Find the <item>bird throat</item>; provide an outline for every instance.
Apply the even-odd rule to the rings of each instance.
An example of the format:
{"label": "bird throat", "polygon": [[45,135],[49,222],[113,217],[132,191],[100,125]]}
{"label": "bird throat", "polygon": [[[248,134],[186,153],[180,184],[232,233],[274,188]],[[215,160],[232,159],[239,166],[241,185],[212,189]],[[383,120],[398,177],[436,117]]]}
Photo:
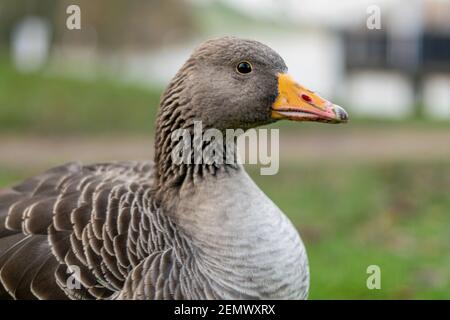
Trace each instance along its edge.
{"label": "bird throat", "polygon": [[236,142],[239,131],[234,135],[228,134],[207,126],[200,121],[196,119],[191,103],[186,94],[185,82],[187,64],[174,78],[164,94],[161,100],[156,126],[155,149],[155,175],[154,180],[155,198],[164,204],[164,198],[176,196],[182,187],[195,189],[195,186],[201,183],[205,177],[216,176],[219,171],[230,175],[242,168],[238,163]]}

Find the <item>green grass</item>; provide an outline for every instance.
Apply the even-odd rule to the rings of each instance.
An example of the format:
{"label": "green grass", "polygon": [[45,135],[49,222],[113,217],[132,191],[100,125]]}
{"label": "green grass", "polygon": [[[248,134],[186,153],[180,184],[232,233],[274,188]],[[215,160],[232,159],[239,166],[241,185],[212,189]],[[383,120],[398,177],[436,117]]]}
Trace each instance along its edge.
{"label": "green grass", "polygon": [[[392,163],[381,165],[334,166],[302,165],[284,165],[275,176],[260,176],[254,167],[249,168],[254,179],[267,194],[291,219],[298,228],[306,245],[310,262],[311,278],[310,299],[450,299],[450,244],[448,237],[450,230],[450,198],[447,193],[450,188],[450,163]],[[366,270],[369,265],[378,265],[381,269],[381,290],[368,290],[366,286],[367,277]],[[31,174],[30,172],[13,172],[3,169],[0,173],[0,186],[5,186]]]}
{"label": "green grass", "polygon": [[59,134],[105,132],[109,131],[144,132],[150,131],[153,125],[161,91],[160,89],[147,89],[104,79],[96,79],[92,81],[77,80],[49,74],[44,72],[39,73],[23,74],[16,71],[11,66],[7,59],[2,58],[0,62],[0,132],[10,132],[50,134],[58,133]]}
{"label": "green grass", "polygon": [[[269,196],[290,217],[301,233],[308,250],[311,272],[311,299],[380,298],[394,298],[407,299],[450,298],[450,250],[448,238],[450,230],[450,163],[394,164],[383,165],[333,166],[326,167],[312,166],[285,166],[277,176],[260,176],[252,169],[254,179]],[[382,290],[368,290],[366,286],[366,270],[369,265],[377,265],[381,267]]]}
{"label": "green grass", "polygon": [[3,168],[0,168],[0,188],[7,185],[12,184],[16,182],[20,179],[26,178],[26,176],[24,173],[14,172],[7,170]]}

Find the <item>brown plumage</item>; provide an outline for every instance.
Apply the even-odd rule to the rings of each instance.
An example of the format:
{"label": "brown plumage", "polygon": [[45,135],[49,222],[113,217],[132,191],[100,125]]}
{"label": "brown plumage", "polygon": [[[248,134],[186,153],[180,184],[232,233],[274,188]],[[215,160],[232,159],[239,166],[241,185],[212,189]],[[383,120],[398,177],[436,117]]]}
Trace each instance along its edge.
{"label": "brown plumage", "polygon": [[[7,217],[0,229],[2,237],[0,243],[3,247],[0,263],[0,277],[6,292],[18,299],[35,297],[43,299],[72,297],[77,298],[105,298],[111,296],[117,289],[122,287],[129,270],[140,259],[142,254],[151,250],[154,243],[127,242],[128,237],[136,239],[143,216],[137,216],[136,211],[147,197],[146,193],[151,180],[150,175],[152,167],[150,163],[131,163],[123,163],[86,166],[75,163],[56,168],[2,192],[1,198],[3,219],[7,208]],[[80,267],[81,281],[85,290],[72,290],[65,285],[71,274],[66,267],[72,265]]]}
{"label": "brown plumage", "polygon": [[[309,274],[306,254],[298,233],[286,217],[257,187],[247,175],[243,167],[236,163],[190,164],[174,164],[170,156],[175,144],[170,138],[175,129],[186,129],[192,135],[194,120],[202,121],[203,129],[215,128],[222,132],[229,128],[249,128],[276,121],[286,111],[273,109],[278,96],[279,75],[287,71],[284,62],[274,51],[259,42],[227,37],[206,42],[197,49],[173,79],[162,97],[156,127],[155,162],[124,162],[88,165],[71,163],[55,168],[0,192],[0,298],[33,299],[189,299],[267,298],[288,299],[306,298],[308,292]],[[301,119],[326,120],[343,118],[342,110],[330,109],[330,103],[309,112],[310,100],[304,112],[300,112]],[[236,73],[236,63],[250,60],[254,71],[248,74]],[[291,106],[287,116],[292,117]],[[313,111],[320,116],[312,117]]]}

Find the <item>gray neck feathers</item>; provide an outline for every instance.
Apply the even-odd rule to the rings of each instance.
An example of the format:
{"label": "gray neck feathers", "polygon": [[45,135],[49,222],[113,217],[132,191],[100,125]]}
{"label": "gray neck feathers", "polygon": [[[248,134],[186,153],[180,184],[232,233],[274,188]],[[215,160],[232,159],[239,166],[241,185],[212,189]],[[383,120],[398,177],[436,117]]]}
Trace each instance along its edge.
{"label": "gray neck feathers", "polygon": [[[283,299],[303,297],[307,292],[307,261],[302,243],[294,227],[273,203],[259,189],[248,176],[242,166],[235,163],[209,164],[183,163],[179,164],[173,163],[172,152],[178,142],[172,140],[172,133],[178,129],[186,129],[193,138],[194,134],[195,108],[190,98],[195,91],[194,85],[195,81],[188,81],[190,70],[195,67],[190,59],[174,78],[162,97],[156,127],[155,152],[155,173],[152,198],[164,214],[169,216],[176,226],[177,234],[188,244],[184,248],[189,251],[188,258],[195,262],[186,262],[191,268],[186,279],[202,279],[202,290],[197,291],[192,288],[198,288],[192,280],[193,287],[188,290],[191,298],[279,298]],[[202,148],[207,146],[201,143]]]}
{"label": "gray neck feathers", "polygon": [[[193,61],[190,58],[183,67],[177,74],[171,82],[161,99],[156,125],[155,150],[155,178],[154,182],[155,198],[161,205],[165,205],[165,198],[169,198],[172,203],[176,200],[174,198],[179,192],[180,188],[193,188],[207,176],[215,176],[218,171],[232,173],[240,170],[240,167],[235,162],[231,163],[224,161],[221,163],[198,163],[194,157],[194,148],[202,148],[197,154],[201,154],[208,145],[208,143],[198,143],[194,137],[194,122],[196,121],[195,110],[190,97],[193,91],[192,84],[188,81],[189,73],[194,67]],[[190,163],[174,163],[172,156],[172,152],[181,141],[177,139],[172,139],[172,133],[181,128],[190,135],[193,148],[189,158],[191,159]],[[228,147],[228,151],[236,155],[235,142]],[[227,152],[227,142],[224,140],[224,152]],[[203,131],[209,128],[202,126]]]}
{"label": "gray neck feathers", "polygon": [[219,184],[213,176],[205,177],[202,184],[196,187],[198,192],[192,193],[187,190],[181,190],[182,201],[177,204],[177,212],[184,212],[176,216],[176,222],[181,232],[189,238],[191,254],[195,261],[194,272],[206,279],[204,283],[205,289],[221,293],[220,298],[232,299],[241,298],[251,299],[260,298],[298,298],[306,292],[299,273],[307,272],[307,268],[301,264],[306,263],[304,249],[297,232],[290,222],[253,182],[243,169],[234,175],[218,172]]}

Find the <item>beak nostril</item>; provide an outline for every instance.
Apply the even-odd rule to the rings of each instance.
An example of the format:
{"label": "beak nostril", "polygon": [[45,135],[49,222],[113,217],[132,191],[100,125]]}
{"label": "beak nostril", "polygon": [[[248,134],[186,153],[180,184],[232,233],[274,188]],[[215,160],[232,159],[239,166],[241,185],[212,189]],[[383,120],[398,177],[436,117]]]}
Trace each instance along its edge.
{"label": "beak nostril", "polygon": [[301,98],[307,102],[312,102],[312,99],[309,95],[305,94],[301,94]]}

